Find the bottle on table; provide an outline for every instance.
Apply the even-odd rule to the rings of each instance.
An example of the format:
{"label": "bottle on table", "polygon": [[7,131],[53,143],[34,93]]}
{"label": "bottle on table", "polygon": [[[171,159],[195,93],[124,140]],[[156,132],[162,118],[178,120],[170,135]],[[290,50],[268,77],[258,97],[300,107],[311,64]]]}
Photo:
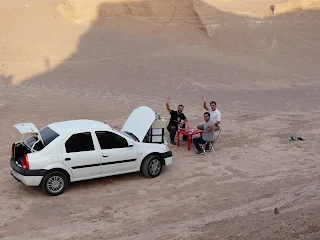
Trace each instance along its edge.
{"label": "bottle on table", "polygon": [[189,122],[186,122],[185,125],[185,131],[190,133],[188,134],[191,134],[192,133]]}

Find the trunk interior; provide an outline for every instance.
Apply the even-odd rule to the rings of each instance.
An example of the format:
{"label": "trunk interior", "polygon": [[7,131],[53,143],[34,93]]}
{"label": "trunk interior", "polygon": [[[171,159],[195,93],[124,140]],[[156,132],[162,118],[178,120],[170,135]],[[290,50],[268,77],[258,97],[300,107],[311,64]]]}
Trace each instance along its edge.
{"label": "trunk interior", "polygon": [[21,143],[16,143],[14,146],[13,156],[15,161],[17,161],[21,166],[22,160],[24,155],[30,153],[30,150],[27,148],[20,142]]}

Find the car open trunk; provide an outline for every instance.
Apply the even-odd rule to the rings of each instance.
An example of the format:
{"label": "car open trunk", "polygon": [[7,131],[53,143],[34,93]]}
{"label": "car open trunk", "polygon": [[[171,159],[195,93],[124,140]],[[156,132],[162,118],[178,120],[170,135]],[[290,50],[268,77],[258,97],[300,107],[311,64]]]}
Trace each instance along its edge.
{"label": "car open trunk", "polygon": [[[22,134],[22,138],[21,141],[12,145],[12,156],[17,163],[21,163],[23,156],[29,153],[34,152],[40,151],[52,141],[60,135],[47,126],[43,128],[39,131],[34,124],[30,123],[19,123],[14,125],[15,128]],[[25,141],[24,138],[26,134],[30,135]]]}
{"label": "car open trunk", "polygon": [[16,161],[21,165],[23,158],[23,156],[31,152],[31,151],[20,142],[16,143],[15,142],[12,146],[12,156],[14,159]]}
{"label": "car open trunk", "polygon": [[38,140],[39,136],[41,137],[40,138],[38,142],[42,143],[42,139],[37,128],[36,128],[34,124],[30,123],[17,123],[19,124],[15,124],[14,126],[23,136],[20,142],[14,143],[12,146],[12,156],[14,159],[16,161],[21,165],[23,158],[23,156],[31,152],[31,150],[26,146],[26,142],[23,140],[25,135],[26,134],[30,134],[35,135],[29,138],[29,139],[33,138],[36,140]]}

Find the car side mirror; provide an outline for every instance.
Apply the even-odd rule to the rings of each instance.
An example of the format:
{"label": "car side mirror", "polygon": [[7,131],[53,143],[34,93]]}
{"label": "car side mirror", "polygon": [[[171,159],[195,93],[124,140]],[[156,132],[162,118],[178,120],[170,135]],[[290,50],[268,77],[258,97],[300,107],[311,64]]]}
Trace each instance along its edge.
{"label": "car side mirror", "polygon": [[135,145],[131,142],[129,142],[129,147],[133,147]]}

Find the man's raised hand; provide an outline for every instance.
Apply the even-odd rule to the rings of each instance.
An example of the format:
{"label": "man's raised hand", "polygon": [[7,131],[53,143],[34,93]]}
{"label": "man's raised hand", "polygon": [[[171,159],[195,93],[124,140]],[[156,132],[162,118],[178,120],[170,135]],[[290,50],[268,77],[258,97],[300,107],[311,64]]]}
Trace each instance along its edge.
{"label": "man's raised hand", "polygon": [[206,102],[206,98],[204,97],[202,97],[202,101],[205,103]]}
{"label": "man's raised hand", "polygon": [[166,107],[169,112],[170,114],[171,112],[171,110],[169,104],[171,101],[170,97],[168,97],[166,103]]}

